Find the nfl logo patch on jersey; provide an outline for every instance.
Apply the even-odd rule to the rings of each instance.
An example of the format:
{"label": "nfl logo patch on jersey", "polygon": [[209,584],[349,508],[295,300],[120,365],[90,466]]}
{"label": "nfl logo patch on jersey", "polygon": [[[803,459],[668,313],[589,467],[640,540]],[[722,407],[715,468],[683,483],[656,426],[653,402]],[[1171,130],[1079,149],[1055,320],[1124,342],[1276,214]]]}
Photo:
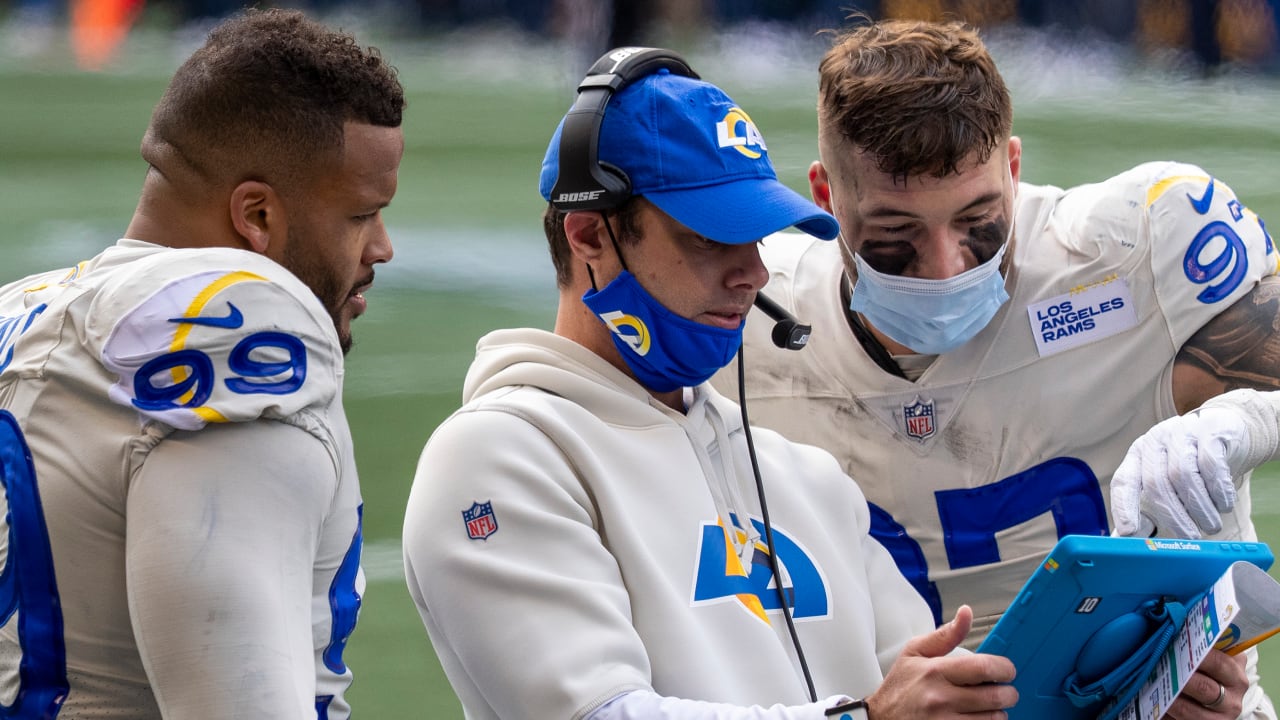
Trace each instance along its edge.
{"label": "nfl logo patch on jersey", "polygon": [[917,396],[913,403],[903,406],[903,414],[906,432],[908,436],[922,441],[932,436],[935,431],[934,417],[935,415],[934,404],[933,400],[923,401]]}
{"label": "nfl logo patch on jersey", "polygon": [[462,512],[468,535],[472,540],[485,540],[499,529],[491,501],[483,503],[474,502],[470,508]]}

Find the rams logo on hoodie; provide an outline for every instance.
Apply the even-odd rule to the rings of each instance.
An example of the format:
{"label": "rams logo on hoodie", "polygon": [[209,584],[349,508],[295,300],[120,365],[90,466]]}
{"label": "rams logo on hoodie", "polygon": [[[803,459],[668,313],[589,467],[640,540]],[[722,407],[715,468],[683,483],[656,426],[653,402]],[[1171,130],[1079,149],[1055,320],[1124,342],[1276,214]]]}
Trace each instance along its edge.
{"label": "rams logo on hoodie", "polygon": [[[771,571],[763,524],[754,518],[750,521],[761,536],[751,549],[750,569],[746,567],[735,551],[729,533],[735,533],[740,544],[746,540],[745,533],[732,525],[728,526],[722,521],[702,524],[699,555],[696,562],[693,604],[736,602],[763,622],[769,625],[768,613],[781,611],[781,606]],[[781,575],[780,581],[794,620],[828,617],[830,601],[824,579],[806,550],[775,525],[773,533]]]}

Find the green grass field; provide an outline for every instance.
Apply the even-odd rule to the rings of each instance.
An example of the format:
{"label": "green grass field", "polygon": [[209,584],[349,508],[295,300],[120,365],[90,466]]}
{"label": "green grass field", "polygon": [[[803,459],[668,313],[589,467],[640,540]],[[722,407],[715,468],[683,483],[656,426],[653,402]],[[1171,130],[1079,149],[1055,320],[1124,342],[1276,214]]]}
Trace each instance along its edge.
{"label": "green grass field", "polygon": [[[542,241],[536,180],[544,144],[568,103],[575,76],[557,47],[524,47],[519,39],[497,36],[477,39],[435,38],[385,44],[385,53],[400,69],[411,100],[405,123],[407,146],[398,197],[386,214],[398,251],[370,296],[370,313],[355,325],[357,345],[349,360],[347,398],[366,502],[368,594],[347,658],[357,676],[350,698],[362,718],[459,718],[458,705],[439,669],[399,573],[399,540],[403,510],[418,453],[431,430],[458,404],[461,381],[478,337],[492,328],[520,325],[550,326],[554,294],[552,272]],[[1049,56],[1053,52],[1017,37],[996,48],[1017,102],[1015,130],[1025,141],[1023,180],[1064,186],[1103,178],[1147,159],[1176,159],[1199,163],[1227,182],[1254,211],[1280,225],[1280,89],[1273,80],[1232,76],[1209,83],[1125,68],[1112,57]],[[33,57],[0,53],[0,207],[6,222],[0,234],[0,282],[89,257],[118,237],[131,215],[145,168],[136,150],[150,110],[184,50],[155,34],[138,37],[110,73],[77,73],[57,44]],[[815,149],[812,109],[819,41],[805,38],[768,45],[778,54],[732,52],[742,38],[682,48],[703,76],[723,86],[747,109],[764,133],[782,180],[801,190]],[[1264,539],[1280,549],[1280,468],[1267,467],[1255,479],[1255,516]],[[1264,675],[1280,694],[1280,640],[1263,645]],[[491,47],[511,51],[498,61]]]}

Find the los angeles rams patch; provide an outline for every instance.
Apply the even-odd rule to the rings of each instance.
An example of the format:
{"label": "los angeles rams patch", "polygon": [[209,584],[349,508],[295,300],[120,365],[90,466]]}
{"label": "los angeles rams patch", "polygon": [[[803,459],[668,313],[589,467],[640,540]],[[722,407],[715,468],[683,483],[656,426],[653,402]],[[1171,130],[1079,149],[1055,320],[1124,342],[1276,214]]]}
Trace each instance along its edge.
{"label": "los angeles rams patch", "polygon": [[1124,331],[1137,325],[1138,319],[1127,280],[1113,274],[1098,282],[1075,288],[1063,295],[1030,305],[1027,309],[1031,328],[1040,357],[1047,357]]}

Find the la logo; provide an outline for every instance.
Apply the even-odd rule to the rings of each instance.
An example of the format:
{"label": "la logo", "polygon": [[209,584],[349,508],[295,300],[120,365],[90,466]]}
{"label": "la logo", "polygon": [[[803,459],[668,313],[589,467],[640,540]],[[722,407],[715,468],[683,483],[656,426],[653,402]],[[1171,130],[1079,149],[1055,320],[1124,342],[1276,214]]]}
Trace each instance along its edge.
{"label": "la logo", "polygon": [[[718,146],[722,148],[731,147],[746,156],[753,159],[760,158],[767,149],[763,138],[754,123],[744,111],[736,107],[729,110],[724,119],[716,124]],[[738,134],[740,126],[742,134]]]}

